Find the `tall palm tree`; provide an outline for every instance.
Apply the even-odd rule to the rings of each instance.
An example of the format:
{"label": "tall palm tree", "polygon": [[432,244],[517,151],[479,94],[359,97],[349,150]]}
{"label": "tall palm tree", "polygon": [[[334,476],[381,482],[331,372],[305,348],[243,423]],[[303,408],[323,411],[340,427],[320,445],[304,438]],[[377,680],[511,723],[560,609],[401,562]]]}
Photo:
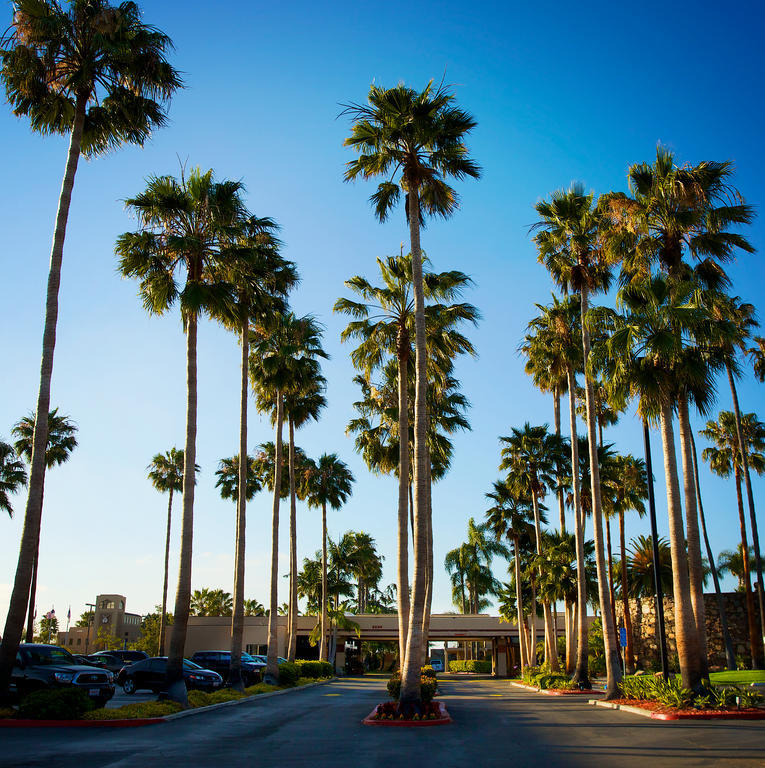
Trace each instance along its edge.
{"label": "tall palm tree", "polygon": [[187,702],[182,666],[191,590],[192,552],[197,420],[197,332],[199,316],[204,313],[219,317],[223,306],[231,302],[230,285],[225,281],[226,251],[232,234],[246,213],[241,198],[241,182],[215,180],[212,172],[195,169],[187,176],[184,170],[179,179],[169,176],[151,177],[144,192],[126,201],[127,208],[138,217],[139,231],[125,233],[118,238],[116,247],[121,275],[139,279],[139,293],[149,314],[165,314],[176,302],[180,304],[186,339],[187,399],[184,455],[183,506],[179,576],[167,668],[168,693],[174,700]]}
{"label": "tall palm tree", "polygon": [[746,564],[741,549],[721,551],[718,557],[718,569],[721,574],[728,573],[736,577],[738,582],[737,591],[742,592],[746,592],[747,575],[753,571],[754,561],[754,551],[753,547],[749,546],[746,560]]}
{"label": "tall palm tree", "polygon": [[760,383],[765,382],[765,338],[758,336],[753,337],[755,345],[747,350],[747,353],[751,359],[754,373]]}
{"label": "tall palm tree", "polygon": [[[78,443],[76,438],[77,426],[68,416],[58,414],[58,407],[48,413],[48,431],[45,461],[46,470],[67,462]],[[31,413],[15,424],[12,431],[16,453],[26,460],[31,470],[36,419],[35,414]],[[39,546],[40,536],[38,536],[34,558],[29,600],[25,642],[33,642],[36,593],[39,558]],[[41,510],[44,497],[44,475],[40,492]]]}
{"label": "tall palm tree", "polygon": [[[385,364],[387,356],[395,356],[397,366],[398,420],[398,435],[410,434],[410,387],[409,362],[412,356],[412,337],[415,333],[414,322],[414,302],[412,288],[412,256],[403,255],[377,260],[383,285],[377,287],[361,276],[353,276],[346,283],[363,301],[341,298],[335,303],[334,311],[350,315],[353,319],[342,333],[341,340],[357,339],[361,342],[351,355],[354,366],[368,375]],[[443,322],[448,320],[449,353],[465,352],[474,353],[473,346],[452,327],[461,319],[476,323],[478,312],[471,304],[452,303],[472,281],[467,275],[457,271],[434,273],[423,270],[423,287],[426,299],[436,304],[426,308],[426,334],[432,342],[438,342],[443,333],[434,333],[432,329],[443,331]],[[403,659],[408,629],[409,606],[407,512],[411,477],[410,466],[410,445],[404,441],[399,441],[397,474],[399,479],[397,589],[399,604],[399,643]],[[441,327],[427,319],[441,319]]]}
{"label": "tall palm tree", "polygon": [[[241,660],[245,610],[244,587],[245,559],[245,516],[246,502],[252,499],[263,487],[255,470],[253,457],[246,456],[244,462],[237,456],[221,459],[216,473],[217,479],[216,484],[223,499],[233,499],[237,504],[234,579],[234,588],[232,622],[231,659],[230,668],[227,680],[230,687],[240,690],[245,690],[241,672]],[[246,405],[244,405],[243,419],[240,423],[240,432],[243,428],[246,437]],[[245,487],[241,488],[242,464],[245,468]],[[245,387],[247,384],[247,367],[245,363]],[[247,391],[242,398],[246,401]]]}
{"label": "tall palm tree", "polygon": [[709,293],[711,314],[717,325],[716,346],[722,355],[731,392],[739,454],[743,457],[742,472],[747,498],[748,508],[754,548],[757,592],[759,606],[761,635],[765,638],[765,589],[754,498],[751,481],[748,454],[744,448],[745,440],[735,378],[739,373],[738,354],[746,352],[746,345],[751,335],[751,330],[758,325],[753,305],[742,302],[738,297],[728,297],[718,291]]}
{"label": "tall palm tree", "polygon": [[[163,587],[158,644],[158,655],[163,655],[165,651],[165,640],[167,609],[167,598],[169,563],[169,556],[173,500],[174,492],[183,492],[184,451],[174,447],[162,454],[156,454],[147,468],[149,472],[148,477],[154,487],[162,493],[169,492],[165,545]],[[195,472],[199,472],[199,466],[195,465]]]}
{"label": "tall palm tree", "polygon": [[24,464],[19,459],[15,450],[10,444],[0,441],[0,509],[5,510],[12,518],[13,510],[10,499],[10,495],[15,494],[22,487],[26,487],[28,478]]}
{"label": "tall palm tree", "polygon": [[[432,80],[421,93],[402,84],[388,89],[371,85],[366,104],[348,104],[343,112],[352,119],[352,132],[344,142],[359,153],[359,157],[347,163],[345,179],[385,177],[370,200],[380,221],[387,219],[404,191],[406,198],[405,212],[409,226],[415,312],[415,364],[416,368],[414,478],[415,553],[427,553],[427,516],[430,508],[427,463],[427,423],[426,400],[428,387],[424,295],[420,229],[426,215],[448,217],[456,210],[458,203],[457,193],[447,184],[446,178],[480,177],[480,169],[468,155],[464,137],[476,126],[475,119],[456,105],[453,93],[443,85],[433,89]],[[419,701],[420,660],[418,651],[422,646],[422,619],[425,609],[427,582],[426,563],[420,562],[415,554],[414,578],[407,644],[406,663],[402,672],[401,707],[406,708]]]}
{"label": "tall palm tree", "polygon": [[[609,331],[609,339],[596,349],[592,367],[604,371],[610,394],[615,401],[633,396],[638,397],[638,413],[642,418],[659,420],[663,443],[670,543],[672,553],[675,632],[683,685],[694,690],[701,685],[702,665],[697,624],[692,603],[685,532],[681,505],[672,414],[678,402],[678,360],[696,347],[693,331],[704,324],[706,312],[694,299],[696,288],[695,283],[681,283],[659,274],[641,281],[633,281],[619,291],[617,302],[623,313],[599,307],[589,320]],[[707,388],[713,391],[715,383],[707,378]],[[701,366],[702,375],[708,375],[709,369]]]}
{"label": "tall palm tree", "polygon": [[634,510],[642,519],[646,513],[644,501],[648,496],[648,480],[644,461],[629,454],[616,456],[614,461],[616,465],[611,482],[613,510],[618,516],[619,524],[620,554],[620,579],[626,637],[625,660],[626,673],[633,673],[635,668],[634,645],[629,600],[629,578],[627,566],[627,556],[625,538],[625,514]]}
{"label": "tall palm tree", "polygon": [[277,225],[272,219],[247,216],[234,231],[226,251],[227,278],[231,288],[233,301],[223,306],[216,318],[228,329],[238,334],[241,348],[240,365],[240,409],[238,487],[236,530],[234,583],[234,606],[231,642],[231,667],[227,678],[230,686],[243,691],[244,687],[241,672],[241,660],[244,625],[244,592],[246,537],[246,510],[249,467],[246,459],[247,431],[249,351],[249,334],[250,322],[285,310],[285,299],[288,292],[297,282],[297,274],[293,264],[284,260],[279,253],[280,242],[276,237]]}
{"label": "tall palm tree", "polygon": [[166,53],[172,46],[171,39],[157,29],[142,22],[139,7],[131,1],[114,6],[106,0],[71,2],[66,6],[56,0],[16,0],[11,24],[0,42],[0,76],[15,115],[29,118],[32,129],[42,134],[70,134],[69,146],[56,217],[49,271],[38,397],[35,412],[38,431],[34,437],[28,499],[18,565],[0,652],[0,691],[6,691],[24,623],[40,529],[50,395],[58,310],[58,297],[65,236],[75,176],[80,156],[94,157],[125,144],[143,145],[155,128],[166,124],[165,108],[171,96],[182,84],[178,72],[167,62]]}
{"label": "tall palm tree", "polygon": [[[510,436],[499,437],[503,445],[500,470],[510,470],[515,492],[531,498],[533,511],[536,542],[536,554],[541,557],[543,550],[543,542],[541,526],[540,499],[544,497],[547,491],[556,487],[557,483],[556,471],[564,451],[564,444],[561,438],[547,431],[547,425],[535,426],[526,423],[521,429],[513,428]],[[545,655],[552,671],[558,670],[557,648],[555,644],[553,623],[549,602],[543,602],[543,611],[547,646]]]}
{"label": "tall palm tree", "polygon": [[322,509],[322,533],[320,617],[321,623],[320,660],[327,660],[327,606],[328,602],[327,579],[327,507],[337,510],[344,505],[351,494],[354,477],[347,465],[338,458],[336,454],[324,454],[315,462],[311,461],[306,468],[306,497],[309,507]]}
{"label": "tall palm tree", "polygon": [[[252,328],[250,363],[250,377],[259,399],[259,407],[270,412],[272,421],[276,429],[273,482],[270,486],[273,492],[271,571],[268,646],[266,680],[278,681],[278,639],[277,632],[279,511],[282,488],[283,441],[282,435],[286,397],[296,392],[312,376],[319,376],[317,358],[327,356],[321,347],[321,329],[312,316],[298,317],[291,313],[276,315],[266,323],[258,323]],[[289,598],[292,602],[294,586]]]}
{"label": "tall palm tree", "polygon": [[618,696],[617,687],[621,674],[615,628],[610,609],[603,549],[603,527],[599,469],[597,459],[597,416],[592,375],[588,368],[591,344],[589,327],[585,321],[591,294],[608,289],[611,281],[611,268],[617,259],[609,249],[604,248],[600,236],[600,210],[593,205],[593,195],[585,193],[582,185],[573,184],[569,190],[554,192],[550,200],[536,204],[536,210],[541,219],[533,226],[536,231],[535,241],[539,250],[539,259],[547,268],[558,285],[565,290],[571,289],[579,295],[580,301],[582,344],[585,369],[585,385],[595,548],[608,680],[606,698]]}
{"label": "tall palm tree", "polygon": [[215,589],[203,588],[193,592],[190,603],[190,608],[192,615],[201,616],[231,616],[233,609],[233,599],[231,594],[221,589]]}
{"label": "tall palm tree", "polygon": [[487,523],[497,539],[508,538],[513,542],[513,560],[517,622],[519,633],[521,668],[522,673],[525,666],[529,664],[529,655],[526,649],[524,623],[521,568],[521,542],[532,539],[534,535],[534,513],[530,499],[519,496],[507,482],[494,482],[492,492],[487,493],[486,497],[494,505],[486,511]]}
{"label": "tall palm tree", "polygon": [[[653,597],[655,593],[653,543],[650,536],[641,535],[630,540],[630,546],[627,551],[627,562],[628,582],[620,587],[625,588],[631,597]],[[671,547],[666,539],[660,538],[658,542],[659,557],[658,561],[660,582],[664,594],[672,594],[673,581]]]}
{"label": "tall palm tree", "polygon": [[[741,537],[741,551],[745,553],[749,549],[742,492],[742,474],[743,464],[738,439],[738,432],[735,415],[729,411],[721,411],[717,421],[708,421],[705,429],[700,433],[714,444],[702,451],[702,458],[708,462],[712,471],[722,477],[734,476]],[[757,419],[755,413],[741,415],[740,423],[743,433],[748,466],[760,474],[765,473],[765,425]],[[753,668],[757,669],[765,666],[762,637],[757,626],[753,596],[751,590],[751,576],[748,565],[748,558],[743,558],[743,569],[751,656]]]}

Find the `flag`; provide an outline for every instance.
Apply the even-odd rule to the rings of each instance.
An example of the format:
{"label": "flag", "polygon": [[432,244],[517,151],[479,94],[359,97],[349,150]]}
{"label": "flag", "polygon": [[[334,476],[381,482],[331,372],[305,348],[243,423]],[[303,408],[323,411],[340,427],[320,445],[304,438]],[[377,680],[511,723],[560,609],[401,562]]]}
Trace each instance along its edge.
{"label": "flag", "polygon": [[67,621],[70,621],[71,617],[71,607],[69,607],[67,615]]}
{"label": "flag", "polygon": [[52,608],[49,612],[45,614],[45,618],[49,620],[55,618],[55,609]]}

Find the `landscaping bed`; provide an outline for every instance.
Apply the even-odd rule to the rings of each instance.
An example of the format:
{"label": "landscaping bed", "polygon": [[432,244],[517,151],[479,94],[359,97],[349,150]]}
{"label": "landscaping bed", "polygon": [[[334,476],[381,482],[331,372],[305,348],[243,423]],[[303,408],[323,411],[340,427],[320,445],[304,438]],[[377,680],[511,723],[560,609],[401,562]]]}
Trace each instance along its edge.
{"label": "landscaping bed", "polygon": [[707,708],[701,709],[693,707],[685,708],[674,708],[666,706],[654,701],[642,701],[631,699],[617,699],[606,702],[592,699],[589,703],[599,707],[620,710],[657,720],[711,720],[724,719],[765,720],[765,709],[753,707],[738,709],[719,709]]}
{"label": "landscaping bed", "polygon": [[511,681],[511,685],[519,688],[552,696],[583,695],[593,695],[602,694],[605,692],[597,689],[583,690],[576,688],[541,688],[538,686],[530,685],[523,683]]}
{"label": "landscaping bed", "polygon": [[25,713],[10,709],[0,709],[0,727],[97,727],[101,726],[124,727],[131,727],[162,723],[168,720],[200,713],[212,709],[250,701],[258,696],[272,696],[302,687],[324,683],[332,679],[298,678],[294,684],[277,686],[260,683],[249,687],[243,692],[228,689],[224,689],[211,693],[206,693],[199,691],[188,691],[189,708],[185,709],[177,702],[167,701],[153,701],[130,704],[114,709],[99,708],[81,712],[77,718],[58,716],[51,718],[43,716],[32,718],[18,716]]}
{"label": "landscaping bed", "polygon": [[402,715],[396,713],[397,702],[390,702],[376,706],[372,712],[361,722],[366,725],[381,726],[414,727],[445,725],[453,722],[444,704],[437,701],[432,701],[428,704],[423,706],[424,713],[422,715],[416,714],[409,720]]}

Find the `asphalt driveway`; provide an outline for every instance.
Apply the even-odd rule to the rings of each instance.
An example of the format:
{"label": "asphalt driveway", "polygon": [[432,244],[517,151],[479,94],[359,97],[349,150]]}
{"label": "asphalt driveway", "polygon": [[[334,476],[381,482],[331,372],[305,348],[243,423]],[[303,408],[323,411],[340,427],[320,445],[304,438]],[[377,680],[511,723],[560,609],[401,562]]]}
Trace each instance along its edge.
{"label": "asphalt driveway", "polygon": [[411,729],[361,726],[360,721],[384,696],[384,678],[343,679],[334,683],[158,725],[129,729],[87,729],[3,730],[0,734],[0,766],[40,766],[62,768],[166,768],[171,765],[237,768],[241,766],[310,768],[351,765],[367,768],[479,768],[539,766],[614,766],[618,768],[656,768],[660,766],[765,766],[765,722],[660,723],[621,712],[596,709],[578,697],[554,698],[516,689],[506,681],[459,679],[442,682],[442,695],[455,721],[451,726]]}

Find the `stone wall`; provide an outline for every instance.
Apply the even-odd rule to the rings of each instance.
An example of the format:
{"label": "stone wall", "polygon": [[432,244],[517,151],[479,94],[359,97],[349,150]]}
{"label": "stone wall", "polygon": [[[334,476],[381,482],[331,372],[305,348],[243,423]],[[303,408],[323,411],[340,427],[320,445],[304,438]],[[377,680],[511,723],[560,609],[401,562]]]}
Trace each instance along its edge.
{"label": "stone wall", "polygon": [[[656,627],[655,599],[650,597],[630,599],[630,611],[633,627],[634,653],[639,663],[647,661],[658,668],[660,663]],[[722,597],[735,653],[750,661],[748,627],[744,594],[739,592],[723,593]],[[725,667],[725,653],[716,596],[712,593],[704,595],[708,649],[710,666]],[[674,602],[672,597],[664,597],[665,624],[668,655],[671,663],[676,656],[676,648],[674,626]],[[617,599],[617,624],[623,626],[623,606],[621,600]],[[755,599],[756,622],[759,628],[759,616]]]}

